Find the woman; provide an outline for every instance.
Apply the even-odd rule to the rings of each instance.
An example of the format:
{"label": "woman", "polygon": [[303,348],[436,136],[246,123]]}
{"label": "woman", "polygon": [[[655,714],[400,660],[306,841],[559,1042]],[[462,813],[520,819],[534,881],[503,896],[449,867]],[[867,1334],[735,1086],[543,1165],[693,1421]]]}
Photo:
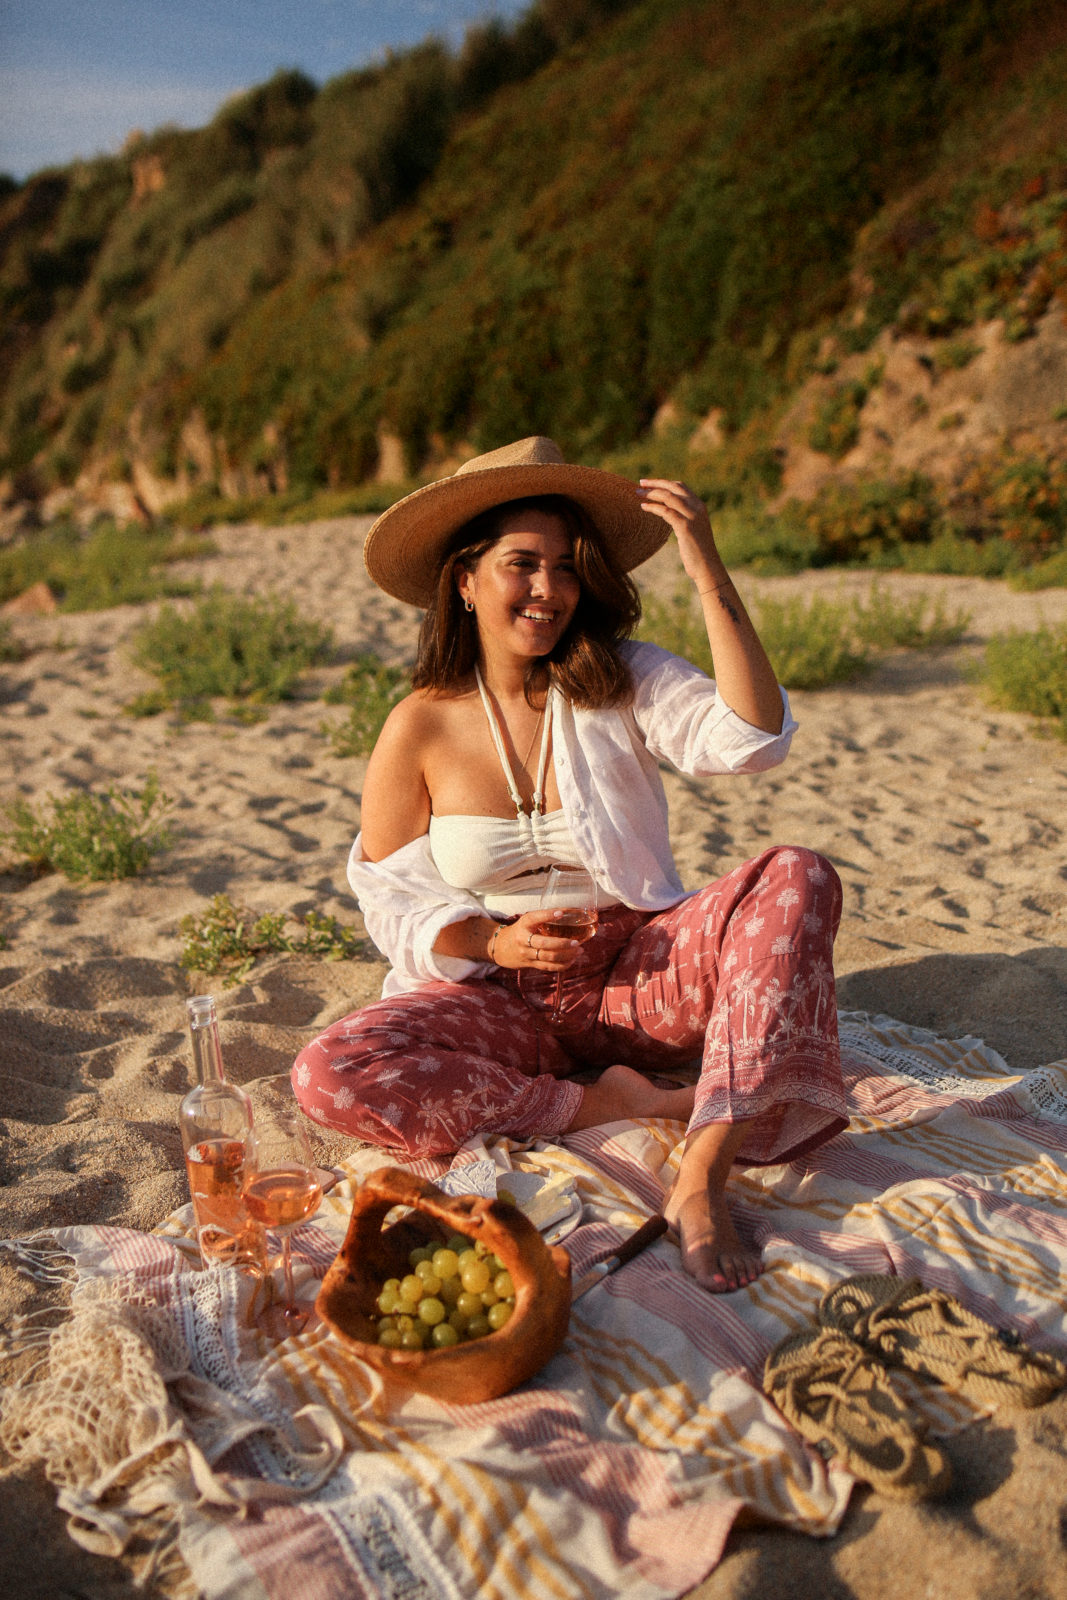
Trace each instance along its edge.
{"label": "woman", "polygon": [[[411,1156],[452,1151],[473,1134],[548,1137],[624,1118],[669,1117],[689,1123],[683,1157],[664,1212],[679,1234],[684,1267],[710,1291],[734,1290],[755,1279],[761,1258],[738,1238],[723,1195],[731,1163],[781,1162],[830,1137],[845,1124],[831,962],[841,889],[831,865],[803,849],[772,850],[687,897],[670,855],[659,759],[694,775],[762,770],[783,760],[796,724],[718,552],[705,507],[683,484],[655,479],[636,487],[610,473],[566,464],[552,440],[530,439],[483,456],[399,502],[373,525],[364,550],[369,575],[390,595],[426,607],[412,693],[391,712],[368,765],[349,877],[372,937],[393,965],[379,1001],[340,1021],[301,1053],[292,1072],[296,1094],[311,1118]],[[628,573],[673,534],[706,621],[717,681],[655,646],[629,640],[641,607]],[[553,862],[581,868],[596,881],[600,921],[588,944],[544,932],[543,881]],[[703,1056],[696,1088],[663,1087],[653,1076]],[[556,975],[563,974],[563,1018],[550,1018]],[[575,1072],[601,1068],[595,1082],[576,1082]]]}

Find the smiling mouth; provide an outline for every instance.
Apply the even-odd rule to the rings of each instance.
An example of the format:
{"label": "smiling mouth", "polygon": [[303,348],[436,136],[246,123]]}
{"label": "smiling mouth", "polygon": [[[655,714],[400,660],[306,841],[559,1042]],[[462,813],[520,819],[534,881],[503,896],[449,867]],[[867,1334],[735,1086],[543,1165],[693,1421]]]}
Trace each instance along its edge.
{"label": "smiling mouth", "polygon": [[554,611],[543,612],[526,608],[519,610],[518,614],[522,619],[541,624],[552,624],[556,619],[558,614]]}

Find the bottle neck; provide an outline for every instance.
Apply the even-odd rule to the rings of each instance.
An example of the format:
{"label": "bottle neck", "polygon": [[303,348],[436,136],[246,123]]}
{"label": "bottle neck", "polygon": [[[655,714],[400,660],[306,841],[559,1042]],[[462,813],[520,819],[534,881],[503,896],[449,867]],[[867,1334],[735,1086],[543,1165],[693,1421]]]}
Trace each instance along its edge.
{"label": "bottle neck", "polygon": [[209,997],[198,997],[188,1002],[194,1064],[199,1084],[204,1085],[225,1082],[225,1073],[223,1065],[216,1010],[214,1000]]}

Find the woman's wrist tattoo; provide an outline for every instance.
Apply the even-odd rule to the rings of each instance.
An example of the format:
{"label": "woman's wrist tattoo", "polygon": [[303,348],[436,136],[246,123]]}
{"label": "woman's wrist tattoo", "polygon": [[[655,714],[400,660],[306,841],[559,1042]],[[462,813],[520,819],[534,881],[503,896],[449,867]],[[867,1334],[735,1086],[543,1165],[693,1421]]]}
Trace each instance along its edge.
{"label": "woman's wrist tattoo", "polygon": [[729,576],[720,583],[704,590],[698,590],[698,594],[701,599],[710,598],[713,594],[717,599],[719,604],[735,624],[740,621],[740,615],[732,600],[722,592],[733,587],[733,581]]}

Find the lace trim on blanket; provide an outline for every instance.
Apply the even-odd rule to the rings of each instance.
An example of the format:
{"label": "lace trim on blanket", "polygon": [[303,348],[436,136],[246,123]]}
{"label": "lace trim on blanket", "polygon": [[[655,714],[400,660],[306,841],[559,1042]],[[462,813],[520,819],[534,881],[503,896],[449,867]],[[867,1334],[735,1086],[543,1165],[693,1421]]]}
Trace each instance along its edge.
{"label": "lace trim on blanket", "polygon": [[241,1441],[258,1475],[298,1496],[314,1493],[335,1468],[343,1442],[335,1421],[323,1407],[305,1407],[295,1415],[281,1404],[270,1379],[274,1363],[248,1360],[241,1355],[242,1289],[247,1296],[247,1285],[234,1268],[183,1274],[178,1285],[178,1302],[184,1333],[190,1349],[190,1365],[238,1410],[256,1422],[256,1430],[247,1433]]}
{"label": "lace trim on blanket", "polygon": [[[321,1516],[331,1527],[347,1557],[365,1584],[367,1594],[377,1600],[460,1600],[459,1592],[400,1497],[382,1488],[319,1507]],[[356,1486],[352,1483],[339,1485],[351,1492]]]}
{"label": "lace trim on blanket", "polygon": [[897,1074],[908,1078],[929,1092],[959,1098],[981,1099],[1003,1092],[1006,1086],[1003,1079],[966,1077],[948,1070],[929,1058],[907,1050],[898,1044],[879,1038],[861,1025],[843,1021],[839,1024],[839,1037],[842,1050],[865,1061],[872,1061]]}
{"label": "lace trim on blanket", "polygon": [[1067,1064],[1054,1063],[1028,1072],[1023,1079],[1013,1086],[1013,1093],[1016,1099],[1027,1101],[1035,1116],[1067,1125]]}

